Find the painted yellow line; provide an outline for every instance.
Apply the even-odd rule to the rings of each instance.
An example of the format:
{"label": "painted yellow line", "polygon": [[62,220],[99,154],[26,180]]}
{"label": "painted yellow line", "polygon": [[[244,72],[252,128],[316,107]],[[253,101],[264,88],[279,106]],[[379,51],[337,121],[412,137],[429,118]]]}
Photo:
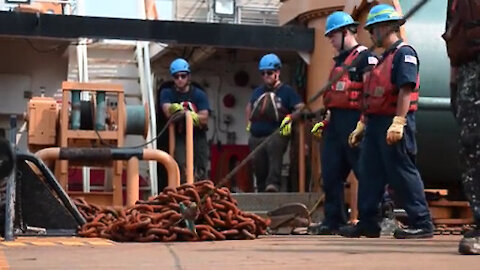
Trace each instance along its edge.
{"label": "painted yellow line", "polygon": [[31,242],[26,242],[28,243],[35,246],[56,246],[56,243],[52,242],[40,241],[29,241]]}
{"label": "painted yellow line", "polygon": [[10,268],[10,267],[7,260],[4,252],[0,248],[0,269],[5,270],[9,270]]}
{"label": "painted yellow line", "polygon": [[99,240],[90,240],[90,241],[82,239],[60,240],[36,239],[21,239],[16,241],[10,242],[0,242],[0,246],[11,247],[17,247],[36,246],[40,247],[65,246],[84,246],[88,245],[93,246],[113,246],[115,243],[111,241],[98,239]]}
{"label": "painted yellow line", "polygon": [[99,246],[112,246],[115,245],[111,242],[107,242],[93,241],[87,241],[86,243],[90,244],[88,245]]}
{"label": "painted yellow line", "polygon": [[75,241],[58,241],[60,242],[56,242],[62,245],[69,246],[84,246],[84,243],[83,242]]}
{"label": "painted yellow line", "polygon": [[15,242],[2,242],[1,244],[8,247],[19,247],[28,246],[25,243],[21,242],[13,241]]}

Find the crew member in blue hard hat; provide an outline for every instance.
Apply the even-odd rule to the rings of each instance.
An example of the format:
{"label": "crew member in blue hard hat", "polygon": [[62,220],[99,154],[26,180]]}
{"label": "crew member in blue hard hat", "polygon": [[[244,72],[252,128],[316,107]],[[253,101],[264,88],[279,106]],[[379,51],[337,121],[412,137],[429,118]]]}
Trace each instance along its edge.
{"label": "crew member in blue hard hat", "polygon": [[249,146],[252,151],[270,135],[282,126],[280,134],[276,134],[260,152],[255,155],[252,162],[255,176],[257,181],[257,187],[258,191],[277,192],[280,190],[283,155],[288,145],[292,121],[290,114],[303,105],[300,97],[292,87],[280,81],[280,76],[281,62],[278,56],[272,53],[263,56],[259,63],[259,68],[264,84],[255,89],[246,108],[247,130],[250,134],[249,142]]}
{"label": "crew member in blue hard hat", "polygon": [[[191,84],[191,79],[190,66],[186,60],[180,58],[173,61],[170,66],[170,73],[174,82],[172,87],[161,89],[160,102],[159,102],[164,113],[167,117],[171,117],[173,114],[187,110],[191,112],[194,128],[194,173],[196,179],[207,179],[208,152],[209,153],[206,131],[210,108],[208,99],[206,94],[200,89]],[[176,125],[176,139],[174,156],[179,166],[181,174],[182,181],[185,181],[186,152],[185,147],[185,128],[180,120]]]}
{"label": "crew member in blue hard hat", "polygon": [[380,61],[372,71],[368,73],[365,79],[364,94],[362,101],[362,108],[364,115],[364,122],[360,122],[350,137],[349,142],[352,146],[357,146],[363,134],[362,146],[359,163],[359,185],[358,196],[359,222],[354,226],[348,226],[341,228],[340,233],[347,237],[380,237],[380,231],[378,210],[387,184],[393,189],[401,204],[408,214],[408,228],[395,230],[394,237],[403,239],[408,238],[428,238],[433,237],[433,227],[429,210],[425,197],[423,182],[415,164],[416,148],[415,134],[416,130],[415,121],[419,92],[419,62],[417,54],[413,47],[408,45],[399,38],[399,30],[404,21],[401,15],[390,5],[382,4],[372,7],[368,15],[365,27],[369,32],[374,43],[385,50]]}
{"label": "crew member in blue hard hat", "polygon": [[[344,201],[344,184],[351,170],[358,176],[357,166],[359,155],[359,148],[351,148],[348,144],[348,137],[361,117],[360,108],[360,101],[363,88],[363,75],[366,70],[372,68],[378,61],[374,54],[366,47],[359,44],[356,39],[357,28],[358,24],[348,13],[337,11],[328,16],[326,23],[325,35],[338,53],[334,58],[334,65],[330,74],[331,79],[344,72],[337,82],[333,83],[323,96],[323,100],[327,113],[324,120],[314,125],[312,132],[315,137],[319,138],[323,137],[323,144],[321,156],[323,187],[325,194],[324,221],[320,224],[309,227],[310,233],[324,235],[337,233],[339,228],[346,225],[347,220]],[[347,72],[343,70],[348,67]]]}

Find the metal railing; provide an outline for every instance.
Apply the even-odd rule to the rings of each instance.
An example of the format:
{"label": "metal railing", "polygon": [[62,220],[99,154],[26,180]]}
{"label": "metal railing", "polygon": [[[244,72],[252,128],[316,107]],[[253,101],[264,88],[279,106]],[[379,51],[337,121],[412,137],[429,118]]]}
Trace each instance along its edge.
{"label": "metal railing", "polygon": [[279,8],[270,6],[237,6],[236,11],[235,18],[235,22],[239,24],[267,25],[279,25],[278,18],[278,12]]}
{"label": "metal railing", "polygon": [[219,16],[214,14],[212,10],[209,11],[208,8],[203,5],[191,10],[185,14],[177,14],[177,20],[186,21],[199,22],[222,23],[242,24],[261,25],[278,25],[278,14],[279,6],[262,6],[240,5],[236,6],[234,16],[229,17],[227,16]]}
{"label": "metal railing", "polygon": [[[77,4],[77,0],[31,0],[29,4],[15,4],[7,3],[4,1],[0,1],[0,11],[13,11],[17,10],[21,7],[25,8],[26,7],[30,7],[34,10],[39,8],[40,4],[58,4],[61,8],[61,14],[67,15],[76,14]],[[54,10],[42,9],[41,12],[50,13],[56,13]]]}

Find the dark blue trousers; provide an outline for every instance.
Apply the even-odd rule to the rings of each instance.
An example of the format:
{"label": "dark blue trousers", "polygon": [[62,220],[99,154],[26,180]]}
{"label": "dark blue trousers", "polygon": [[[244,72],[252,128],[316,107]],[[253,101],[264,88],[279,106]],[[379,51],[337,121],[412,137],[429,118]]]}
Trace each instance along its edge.
{"label": "dark blue trousers", "polygon": [[359,218],[360,224],[371,230],[380,230],[379,224],[378,211],[385,189],[386,184],[393,188],[401,206],[404,208],[408,215],[409,225],[414,228],[423,228],[432,229],[431,219],[425,196],[423,183],[415,162],[416,149],[415,132],[416,128],[415,123],[415,114],[410,112],[407,116],[407,124],[404,129],[404,136],[401,141],[394,145],[390,146],[386,144],[386,137],[387,131],[392,122],[393,116],[368,115],[367,120],[367,124],[364,138],[362,144],[362,149],[359,162],[359,191],[358,196]]}
{"label": "dark blue trousers", "polygon": [[325,219],[322,223],[332,228],[337,228],[345,224],[347,220],[344,202],[344,184],[352,168],[357,176],[357,167],[359,155],[359,148],[351,148],[348,144],[348,136],[355,128],[360,116],[360,112],[355,110],[332,109],[330,122],[323,134],[323,144],[321,154],[321,159],[323,186],[325,194]]}

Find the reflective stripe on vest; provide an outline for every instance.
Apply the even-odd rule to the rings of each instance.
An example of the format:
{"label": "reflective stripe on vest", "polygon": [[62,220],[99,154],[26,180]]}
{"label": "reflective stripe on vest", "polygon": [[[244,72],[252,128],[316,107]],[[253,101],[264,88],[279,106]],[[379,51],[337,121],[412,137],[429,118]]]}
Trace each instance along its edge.
{"label": "reflective stripe on vest", "polygon": [[[359,109],[360,109],[360,99],[363,88],[363,82],[356,82],[351,80],[349,74],[348,70],[343,73],[343,74],[337,82],[331,86],[331,88],[325,92],[324,97],[324,103],[326,108]],[[360,53],[368,49],[367,47],[363,46],[358,46],[348,55],[344,62],[341,66],[335,67],[331,71],[329,79],[331,79],[341,73],[347,67],[351,65],[354,60],[358,57]]]}
{"label": "reflective stripe on vest", "polygon": [[[363,110],[367,114],[392,115],[396,114],[398,96],[399,92],[399,88],[395,85],[391,83],[393,63],[394,57],[399,48],[406,46],[410,46],[402,42],[396,47],[394,51],[385,57],[383,61],[378,64],[373,70],[366,75],[364,86]],[[416,111],[418,107],[419,89],[419,76],[417,73],[416,85],[410,95],[410,104],[409,111]]]}

